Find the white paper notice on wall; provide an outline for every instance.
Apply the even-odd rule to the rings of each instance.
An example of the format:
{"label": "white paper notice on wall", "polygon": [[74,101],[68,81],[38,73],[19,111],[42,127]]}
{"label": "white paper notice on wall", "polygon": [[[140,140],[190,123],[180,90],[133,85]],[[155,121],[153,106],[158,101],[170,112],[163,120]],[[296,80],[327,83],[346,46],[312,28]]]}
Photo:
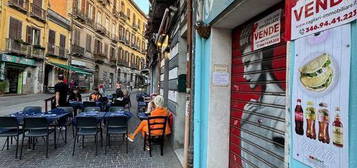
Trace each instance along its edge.
{"label": "white paper notice on wall", "polygon": [[228,73],[228,65],[224,64],[215,64],[214,67],[214,71],[212,75],[212,82],[214,86],[221,87],[227,87],[229,84],[230,77],[230,73]]}

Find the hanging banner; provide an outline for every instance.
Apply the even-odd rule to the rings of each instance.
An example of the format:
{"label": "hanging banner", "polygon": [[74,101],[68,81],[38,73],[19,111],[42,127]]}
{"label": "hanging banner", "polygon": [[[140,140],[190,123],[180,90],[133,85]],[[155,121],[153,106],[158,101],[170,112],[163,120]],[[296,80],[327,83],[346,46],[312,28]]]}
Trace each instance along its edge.
{"label": "hanging banner", "polygon": [[315,168],[327,168],[348,167],[349,154],[349,131],[348,127],[349,103],[349,93],[351,45],[351,25],[347,24],[312,35],[307,36],[296,40],[295,45],[295,61],[292,92],[292,107],[296,110],[292,113],[293,125],[293,131],[292,135],[293,141],[293,157],[305,164]]}
{"label": "hanging banner", "polygon": [[262,48],[273,45],[274,44],[280,43],[280,39],[281,39],[280,35],[281,31],[281,15],[282,11],[281,9],[276,11],[262,19],[255,23],[254,22],[253,42],[253,50],[261,49]]}
{"label": "hanging banner", "polygon": [[289,0],[292,6],[291,11],[291,39],[293,40],[305,36],[312,34],[348,23],[356,19],[357,17],[357,0]]}

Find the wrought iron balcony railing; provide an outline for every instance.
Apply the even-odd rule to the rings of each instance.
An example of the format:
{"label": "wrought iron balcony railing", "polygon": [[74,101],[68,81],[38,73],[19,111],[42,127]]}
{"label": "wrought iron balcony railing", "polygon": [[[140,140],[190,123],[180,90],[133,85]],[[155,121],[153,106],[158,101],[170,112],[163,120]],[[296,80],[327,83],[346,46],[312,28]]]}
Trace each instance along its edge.
{"label": "wrought iron balcony railing", "polygon": [[48,43],[47,54],[48,55],[53,56],[64,59],[68,59],[68,50],[62,47],[57,46],[49,44]]}
{"label": "wrought iron balcony railing", "polygon": [[75,56],[79,56],[81,57],[85,55],[85,49],[82,47],[76,44],[73,44],[71,47],[71,54]]}
{"label": "wrought iron balcony railing", "polygon": [[27,56],[30,54],[30,44],[28,44],[24,43],[20,38],[20,40],[16,39],[12,39],[8,38],[6,40],[5,38],[6,48],[6,52],[11,53],[16,55]]}
{"label": "wrought iron balcony railing", "polygon": [[97,22],[95,28],[97,32],[103,35],[105,35],[107,31],[106,30],[106,29],[102,24],[98,23]]}
{"label": "wrought iron balcony railing", "polygon": [[42,59],[44,58],[45,48],[39,45],[32,45],[31,47],[30,56],[31,58]]}
{"label": "wrought iron balcony railing", "polygon": [[45,20],[46,22],[46,10],[42,9],[42,7],[40,7],[34,4],[31,4],[31,14],[30,12],[31,17],[33,17],[39,20],[44,22]]}
{"label": "wrought iron balcony railing", "polygon": [[14,8],[22,12],[26,12],[25,13],[29,11],[29,0],[9,0],[8,4],[9,6]]}

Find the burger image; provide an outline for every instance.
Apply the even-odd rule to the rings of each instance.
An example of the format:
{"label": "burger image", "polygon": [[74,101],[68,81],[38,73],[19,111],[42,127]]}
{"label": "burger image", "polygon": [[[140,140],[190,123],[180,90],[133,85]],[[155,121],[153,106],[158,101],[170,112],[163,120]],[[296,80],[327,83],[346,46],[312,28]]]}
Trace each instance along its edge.
{"label": "burger image", "polygon": [[334,72],[332,68],[331,67],[332,62],[331,58],[328,54],[324,53],[317,57],[312,60],[306,64],[299,68],[300,76],[300,81],[305,88],[312,91],[319,92],[325,91],[331,84],[334,76]]}

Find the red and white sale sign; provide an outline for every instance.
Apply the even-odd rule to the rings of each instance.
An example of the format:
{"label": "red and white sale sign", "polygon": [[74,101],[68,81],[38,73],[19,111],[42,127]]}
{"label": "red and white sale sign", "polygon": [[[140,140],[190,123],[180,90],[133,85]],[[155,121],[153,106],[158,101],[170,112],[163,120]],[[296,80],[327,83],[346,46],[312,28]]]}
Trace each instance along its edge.
{"label": "red and white sale sign", "polygon": [[291,8],[291,38],[292,40],[312,34],[348,23],[356,19],[357,17],[357,0],[297,0],[296,4]]}
{"label": "red and white sale sign", "polygon": [[282,10],[280,9],[267,16],[255,23],[254,22],[253,42],[253,50],[255,50],[269,46],[275,44],[280,43],[281,23],[281,16]]}

